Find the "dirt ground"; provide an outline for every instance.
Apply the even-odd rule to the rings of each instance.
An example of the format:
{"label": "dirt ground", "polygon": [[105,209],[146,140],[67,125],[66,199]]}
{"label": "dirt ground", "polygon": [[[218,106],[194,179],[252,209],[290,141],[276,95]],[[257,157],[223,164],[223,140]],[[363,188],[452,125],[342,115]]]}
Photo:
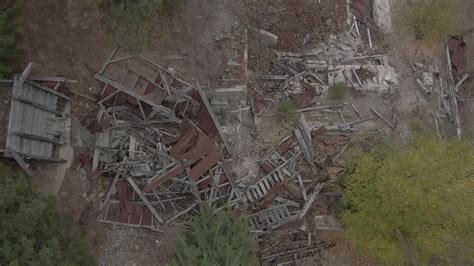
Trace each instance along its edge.
{"label": "dirt ground", "polygon": [[[232,39],[233,32],[248,25],[274,32],[279,38],[277,49],[296,51],[313,46],[344,29],[347,14],[344,0],[272,0],[188,0],[181,6],[161,13],[158,20],[154,40],[144,54],[154,60],[187,74],[189,78],[207,87],[219,86],[230,54],[223,41],[239,42],[243,40]],[[28,62],[36,63],[35,75],[56,75],[79,80],[79,85],[71,86],[72,92],[98,96],[102,87],[93,77],[115,46],[109,37],[98,29],[83,30],[78,27],[72,27],[66,16],[65,0],[49,0],[35,1],[19,0],[22,7],[20,17],[21,49],[26,53],[20,69]],[[176,227],[162,228],[164,233],[151,233],[147,231],[102,224],[97,221],[97,198],[102,184],[97,180],[91,179],[89,173],[81,167],[77,155],[81,152],[90,152],[94,141],[86,138],[86,134],[82,134],[80,143],[75,145],[75,158],[58,194],[61,211],[73,215],[90,229],[90,236],[94,243],[94,251],[101,265],[154,265],[167,263],[174,254],[174,240],[181,229]],[[369,108],[374,106],[390,118],[396,112],[400,121],[399,133],[407,134],[413,121],[426,121],[432,118],[436,104],[425,100],[413,86],[412,75],[406,61],[413,51],[402,50],[396,36],[382,36],[375,33],[374,42],[392,54],[390,59],[399,72],[401,83],[399,93],[385,98],[375,94],[351,95],[348,100],[360,107],[363,116],[370,115]],[[323,265],[377,265],[374,260],[360,256],[340,235],[322,235],[322,237],[336,241],[336,246],[323,254]],[[267,73],[269,69],[272,50],[251,45],[253,40],[249,40],[249,71]],[[94,108],[94,102],[80,97],[73,97],[73,117],[77,118]],[[469,120],[469,113],[474,110],[474,102],[462,106],[463,125],[466,129],[466,135],[474,137],[474,121]],[[474,33],[466,37],[468,42],[474,46]],[[467,51],[469,58],[474,60],[474,48]],[[470,25],[474,22],[474,16],[467,11]],[[277,138],[286,131],[271,132]],[[465,93],[474,97],[468,90],[473,85],[469,82]],[[468,64],[469,71],[474,73],[474,65]],[[466,0],[468,5],[474,9],[474,2]]]}

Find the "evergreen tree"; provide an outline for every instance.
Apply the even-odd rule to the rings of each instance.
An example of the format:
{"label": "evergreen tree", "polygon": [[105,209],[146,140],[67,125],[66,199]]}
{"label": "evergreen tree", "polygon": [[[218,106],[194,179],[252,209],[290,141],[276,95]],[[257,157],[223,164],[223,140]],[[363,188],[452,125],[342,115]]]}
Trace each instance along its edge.
{"label": "evergreen tree", "polygon": [[258,265],[258,260],[256,254],[256,240],[249,232],[246,222],[241,218],[234,217],[230,211],[219,211],[211,209],[204,209],[199,216],[194,217],[191,226],[191,230],[187,233],[179,237],[177,241],[177,253],[173,265],[180,265],[184,266],[191,265],[218,265],[229,266],[240,265],[245,266]]}
{"label": "evergreen tree", "polygon": [[54,198],[41,195],[35,191],[29,178],[3,165],[0,165],[0,265],[95,265],[95,261],[90,252],[91,248],[89,242],[84,236],[84,230],[73,223],[70,218],[65,218],[56,212]]}
{"label": "evergreen tree", "polygon": [[13,73],[15,69],[15,64],[20,56],[20,54],[17,48],[18,40],[18,35],[16,30],[17,24],[14,19],[17,12],[17,8],[9,8],[4,11],[0,11],[0,78],[4,77]]}

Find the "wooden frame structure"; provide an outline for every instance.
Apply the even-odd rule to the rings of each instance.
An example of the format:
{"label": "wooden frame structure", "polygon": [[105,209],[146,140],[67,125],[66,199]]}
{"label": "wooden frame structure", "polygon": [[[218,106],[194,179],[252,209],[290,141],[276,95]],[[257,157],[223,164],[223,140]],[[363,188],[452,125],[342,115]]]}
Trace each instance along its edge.
{"label": "wooden frame structure", "polygon": [[[177,77],[167,69],[141,55],[126,55],[120,56],[119,48],[116,48],[105,62],[100,72],[95,75],[95,78],[105,84],[102,94],[103,98],[97,103],[100,105],[107,101],[112,101],[115,103],[121,96],[126,95],[135,99],[143,115],[143,104],[150,105],[155,112],[175,122],[180,123],[181,121],[176,115],[176,111],[179,107],[181,113],[185,113],[191,107],[199,107],[199,103],[189,96],[185,94],[185,90],[190,88],[190,84]],[[143,116],[144,120],[152,119],[153,118]]]}
{"label": "wooden frame structure", "polygon": [[225,161],[225,157],[231,155],[229,145],[217,118],[211,108],[206,95],[198,84],[191,85],[166,68],[141,55],[122,55],[121,49],[115,49],[95,77],[105,85],[97,104],[99,110],[95,119],[100,123],[102,119],[110,120],[110,124],[100,132],[93,159],[93,171],[99,169],[116,175],[105,200],[101,206],[103,212],[100,218],[102,222],[149,229],[159,231],[160,224],[172,222],[196,212],[203,203],[221,208],[237,205],[242,196],[235,181],[237,175]]}
{"label": "wooden frame structure", "polygon": [[[0,82],[5,85],[10,84],[12,89],[11,94],[11,105],[10,109],[4,156],[15,159],[26,172],[30,174],[23,159],[34,159],[61,163],[67,161],[59,157],[59,146],[68,145],[70,137],[70,131],[71,121],[67,111],[67,107],[70,101],[69,97],[57,90],[65,83],[76,83],[77,81],[64,79],[59,77],[29,77],[34,65],[30,62],[21,75],[16,75],[12,81],[4,80]],[[54,83],[54,87],[48,86]]]}

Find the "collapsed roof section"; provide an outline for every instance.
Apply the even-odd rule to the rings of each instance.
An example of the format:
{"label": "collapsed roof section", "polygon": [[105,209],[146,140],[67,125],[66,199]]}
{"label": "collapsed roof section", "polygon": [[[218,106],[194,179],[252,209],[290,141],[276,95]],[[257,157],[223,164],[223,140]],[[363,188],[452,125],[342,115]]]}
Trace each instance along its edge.
{"label": "collapsed roof section", "polygon": [[138,108],[142,122],[167,122],[181,124],[183,118],[195,114],[202,130],[211,137],[216,139],[219,144],[224,144],[225,148],[230,151],[229,146],[221,131],[219,123],[211,109],[207,98],[198,86],[191,85],[164,67],[141,55],[121,55],[121,51],[117,47],[106,61],[99,73],[94,77],[105,84],[98,106],[103,111],[105,105],[114,107],[126,105]]}
{"label": "collapsed roof section", "polygon": [[207,202],[217,207],[227,206],[232,201],[241,197],[235,183],[235,174],[225,160],[232,156],[227,141],[203,91],[197,86],[192,86],[167,69],[140,55],[121,55],[117,48],[108,59],[96,78],[105,84],[98,105],[98,113],[86,121],[87,127],[98,136],[93,160],[92,170],[97,174],[104,174],[114,177],[106,197],[102,205],[104,211],[100,220],[107,223],[122,224],[154,230],[159,230],[159,225],[165,222],[170,223],[180,216],[193,211],[198,203]]}

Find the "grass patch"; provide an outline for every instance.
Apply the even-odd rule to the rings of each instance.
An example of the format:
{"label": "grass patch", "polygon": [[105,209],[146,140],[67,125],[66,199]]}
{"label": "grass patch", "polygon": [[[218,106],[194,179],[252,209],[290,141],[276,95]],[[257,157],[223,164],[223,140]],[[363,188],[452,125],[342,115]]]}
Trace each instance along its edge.
{"label": "grass patch", "polygon": [[154,36],[155,25],[158,11],[161,7],[162,2],[159,0],[140,0],[136,1],[120,1],[117,3],[109,4],[104,19],[104,29],[113,36],[116,42],[122,46],[127,52],[139,52],[145,49],[151,41]]}
{"label": "grass patch", "polygon": [[276,115],[278,120],[281,121],[290,121],[295,117],[296,113],[296,109],[293,103],[293,102],[287,100],[282,102],[278,105]]}
{"label": "grass patch", "polygon": [[329,95],[330,99],[335,100],[341,100],[345,98],[349,90],[346,84],[342,82],[341,82],[334,84],[329,90]]}
{"label": "grass patch", "polygon": [[118,45],[122,46],[127,52],[133,53],[142,51],[150,44],[153,39],[159,12],[165,8],[175,8],[184,2],[184,0],[67,0],[67,13],[69,21],[73,27],[79,27],[82,29],[89,29],[97,25],[110,35]]}
{"label": "grass patch", "polygon": [[396,28],[400,36],[406,37],[413,42],[417,42],[426,46],[430,47],[444,40],[446,36],[458,33],[462,27],[463,15],[463,9],[461,0],[436,0],[426,1],[421,2],[400,4],[395,17],[395,22]]}

